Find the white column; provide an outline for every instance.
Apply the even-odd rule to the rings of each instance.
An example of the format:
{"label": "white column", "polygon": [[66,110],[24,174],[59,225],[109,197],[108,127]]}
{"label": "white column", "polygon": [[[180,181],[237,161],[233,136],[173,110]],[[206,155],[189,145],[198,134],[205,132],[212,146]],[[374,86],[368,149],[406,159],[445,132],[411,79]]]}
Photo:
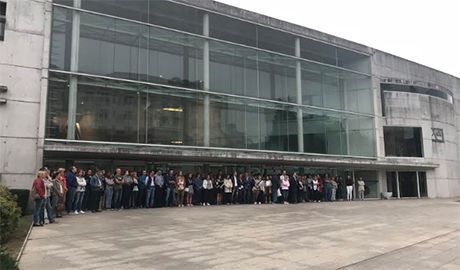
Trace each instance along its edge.
{"label": "white column", "polygon": [[[204,146],[210,146],[210,113],[209,109],[210,105],[209,94],[205,94],[203,104],[203,140]],[[210,87],[209,70],[209,40],[205,38],[203,49],[203,76],[204,90],[208,92]],[[203,35],[208,38],[209,35],[209,16],[206,12],[203,16]]]}
{"label": "white column", "polygon": [[[300,60],[297,60],[296,65],[296,86],[297,104],[298,106],[297,111],[297,115],[298,137],[298,152],[304,152],[303,121],[303,113],[301,105],[302,105],[302,87],[301,68],[301,64]],[[296,37],[295,42],[295,55],[296,57],[300,57],[300,39]]]}
{"label": "white column", "polygon": [[400,196],[400,192],[399,181],[399,173],[400,172],[396,171],[396,177],[397,193],[397,197],[399,200]]}
{"label": "white column", "polygon": [[[71,75],[70,78],[69,89],[68,112],[67,135],[67,139],[71,140],[75,139],[76,113],[78,80],[76,76]],[[78,61],[79,49],[80,27],[80,11],[74,10],[73,9],[72,22],[71,50],[70,69],[71,72],[78,72]],[[74,8],[81,8],[81,0],[74,0]]]}
{"label": "white column", "polygon": [[417,192],[417,197],[420,198],[421,198],[420,191],[420,184],[419,173],[420,172],[416,171],[416,176]]}

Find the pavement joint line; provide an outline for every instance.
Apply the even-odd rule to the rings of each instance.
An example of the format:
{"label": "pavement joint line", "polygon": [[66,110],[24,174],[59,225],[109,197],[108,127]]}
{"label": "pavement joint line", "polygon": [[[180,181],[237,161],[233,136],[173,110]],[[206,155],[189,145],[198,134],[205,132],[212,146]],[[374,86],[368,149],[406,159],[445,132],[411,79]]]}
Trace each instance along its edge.
{"label": "pavement joint line", "polygon": [[343,266],[336,268],[336,270],[343,269],[360,264],[364,262],[370,261],[383,256],[397,252],[402,250],[408,248],[415,246],[422,243],[430,241],[434,239],[449,235],[450,234],[455,233],[460,231],[460,229],[456,229],[442,234],[417,242],[413,243],[409,245],[405,246],[386,252],[367,258],[363,260],[359,261]]}

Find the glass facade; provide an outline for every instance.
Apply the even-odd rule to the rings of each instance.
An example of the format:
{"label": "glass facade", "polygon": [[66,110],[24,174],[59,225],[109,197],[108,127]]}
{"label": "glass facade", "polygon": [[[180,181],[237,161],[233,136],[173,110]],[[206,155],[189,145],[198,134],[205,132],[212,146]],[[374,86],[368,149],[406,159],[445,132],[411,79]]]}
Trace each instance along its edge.
{"label": "glass facade", "polygon": [[[369,56],[274,29],[209,12],[209,37],[203,35],[204,11],[168,1],[141,0],[137,1],[82,1],[81,12],[74,11],[69,1],[57,0],[53,8],[47,131],[47,138],[72,138],[79,140],[215,147],[375,157],[373,98],[370,73]],[[70,114],[75,114],[75,134],[67,134]],[[295,57],[296,38],[300,39],[300,57]],[[72,25],[74,16],[79,16],[79,26]],[[74,28],[80,29],[78,37],[71,37]],[[75,111],[69,111],[69,102],[77,106]],[[68,94],[76,90],[76,95]]]}
{"label": "glass facade", "polygon": [[386,126],[384,128],[384,132],[385,150],[386,156],[392,156],[415,157],[423,157],[422,131],[420,127],[396,127]]}

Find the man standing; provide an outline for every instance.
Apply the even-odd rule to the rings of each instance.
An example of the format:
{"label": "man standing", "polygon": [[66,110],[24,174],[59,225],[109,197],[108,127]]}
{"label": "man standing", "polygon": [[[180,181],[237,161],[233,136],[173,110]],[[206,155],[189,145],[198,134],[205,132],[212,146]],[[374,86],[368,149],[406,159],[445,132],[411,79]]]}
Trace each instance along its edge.
{"label": "man standing", "polygon": [[104,181],[103,173],[101,169],[97,169],[96,175],[91,176],[90,181],[90,188],[91,192],[90,203],[90,208],[92,212],[99,212],[99,206],[101,195],[102,190],[103,192],[103,179]]}
{"label": "man standing", "polygon": [[155,204],[158,206],[164,206],[165,198],[165,184],[164,177],[161,170],[158,170],[154,178],[155,188],[155,198],[156,200]]}
{"label": "man standing", "polygon": [[274,176],[273,174],[272,183],[272,202],[274,203],[278,203],[278,196],[279,198],[278,190],[280,187],[280,175],[278,171]]}
{"label": "man standing", "polygon": [[174,175],[174,171],[172,170],[170,170],[168,175],[166,177],[166,191],[165,206],[167,207],[173,205],[171,206],[175,206],[176,201],[175,197],[176,191],[176,179]]}
{"label": "man standing", "polygon": [[238,201],[238,193],[239,183],[238,178],[236,170],[233,174],[232,178],[231,178],[233,186],[232,187],[232,203],[236,204]]}
{"label": "man standing", "polygon": [[154,180],[155,176],[155,173],[152,169],[149,176],[146,176],[145,188],[146,195],[145,198],[145,207],[147,208],[151,208],[154,206],[155,190],[155,184]]}
{"label": "man standing", "polygon": [[137,202],[135,202],[137,207],[148,207],[145,205],[146,197],[146,187],[147,175],[147,171],[145,170],[143,170],[138,182],[139,196]]}
{"label": "man standing", "polygon": [[71,166],[67,172],[66,175],[67,192],[66,203],[66,211],[68,215],[76,209],[72,209],[72,206],[74,202],[76,193],[77,186],[78,186],[76,178],[76,173],[77,169],[75,166]]}

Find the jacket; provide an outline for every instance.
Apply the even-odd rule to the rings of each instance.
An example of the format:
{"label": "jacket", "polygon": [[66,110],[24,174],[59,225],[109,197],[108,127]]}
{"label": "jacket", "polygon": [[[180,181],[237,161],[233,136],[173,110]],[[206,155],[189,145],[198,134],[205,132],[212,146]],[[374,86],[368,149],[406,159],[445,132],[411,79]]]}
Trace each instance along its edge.
{"label": "jacket", "polygon": [[33,183],[32,188],[33,189],[34,189],[38,196],[43,199],[45,196],[45,185],[43,180],[39,178],[36,178]]}
{"label": "jacket", "polygon": [[71,188],[70,187],[76,188],[78,185],[76,178],[76,176],[73,172],[69,171],[66,174],[67,188]]}
{"label": "jacket", "polygon": [[91,177],[90,182],[90,186],[92,191],[98,191],[102,189],[102,185],[103,181],[102,177],[100,178],[96,175],[95,175]]}

